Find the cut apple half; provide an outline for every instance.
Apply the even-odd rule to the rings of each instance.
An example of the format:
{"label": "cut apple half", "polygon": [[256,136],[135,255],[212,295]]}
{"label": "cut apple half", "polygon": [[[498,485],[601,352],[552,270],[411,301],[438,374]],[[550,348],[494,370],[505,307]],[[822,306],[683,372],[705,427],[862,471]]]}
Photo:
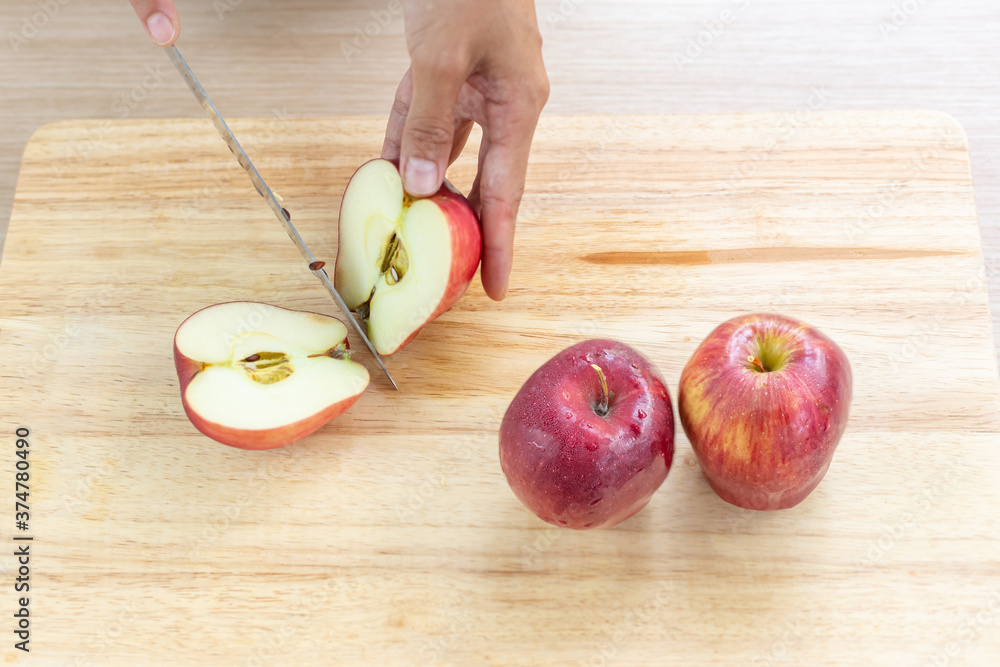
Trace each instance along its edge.
{"label": "cut apple half", "polygon": [[391,355],[410,342],[422,327],[451,308],[466,291],[479,265],[482,239],[478,218],[467,200],[447,183],[432,197],[414,199],[405,193],[397,166],[391,161],[376,159],[363,164],[353,176],[345,192],[340,211],[338,251],[335,274],[335,287],[348,306],[366,322],[369,339],[380,354]]}
{"label": "cut apple half", "polygon": [[370,376],[365,368],[349,359],[346,325],[333,317],[252,302],[233,302],[215,305],[196,312],[181,324],[174,337],[174,355],[185,412],[194,426],[204,434],[224,444],[246,449],[269,449],[284,446],[304,438],[349,408],[367,387]]}

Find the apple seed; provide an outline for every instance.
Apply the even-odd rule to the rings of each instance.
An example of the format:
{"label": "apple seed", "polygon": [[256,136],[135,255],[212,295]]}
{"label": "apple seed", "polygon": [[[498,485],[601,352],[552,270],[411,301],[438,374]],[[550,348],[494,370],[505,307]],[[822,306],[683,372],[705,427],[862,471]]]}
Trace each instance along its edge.
{"label": "apple seed", "polygon": [[285,353],[275,352],[263,352],[251,355],[239,362],[244,368],[252,380],[261,384],[274,384],[290,377],[295,372],[289,358]]}
{"label": "apple seed", "polygon": [[397,234],[393,233],[391,237],[385,243],[380,264],[380,273],[386,276],[386,282],[390,285],[394,285],[402,279],[409,267],[407,254]]}

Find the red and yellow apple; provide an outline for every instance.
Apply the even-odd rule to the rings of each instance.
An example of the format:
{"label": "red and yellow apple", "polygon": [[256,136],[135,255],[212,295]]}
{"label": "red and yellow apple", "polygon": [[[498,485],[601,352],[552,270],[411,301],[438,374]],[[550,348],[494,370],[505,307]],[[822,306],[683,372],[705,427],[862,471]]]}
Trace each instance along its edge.
{"label": "red and yellow apple", "polygon": [[712,489],[725,501],[746,509],[771,510],[794,507],[809,495],[825,475],[847,423],[852,390],[852,375],[848,360],[840,348],[820,331],[795,319],[773,314],[750,314],[727,321],[712,331],[696,350],[681,374],[678,409],[681,423]]}
{"label": "red and yellow apple", "polygon": [[426,198],[414,199],[405,193],[397,166],[391,161],[376,159],[363,164],[350,180],[342,201],[339,224],[339,243],[335,274],[335,287],[350,309],[360,315],[367,325],[368,336],[379,354],[389,355],[398,351],[412,340],[421,328],[451,308],[466,291],[480,262],[482,239],[478,218],[467,200],[446,182],[436,194]]}
{"label": "red and yellow apple", "polygon": [[348,409],[357,400],[370,381],[367,369],[349,359],[346,326],[333,317],[251,302],[233,302],[214,305],[194,313],[181,324],[174,337],[174,356],[185,413],[200,432],[222,443],[244,449],[269,449],[288,445],[307,436]]}
{"label": "red and yellow apple", "polygon": [[499,449],[501,467],[514,494],[541,519],[554,525],[583,529],[615,526],[642,509],[666,478],[673,459],[674,420],[668,391],[657,369],[637,351],[622,343],[609,340],[590,340],[565,349],[536,370],[517,393],[504,416],[500,430]]}

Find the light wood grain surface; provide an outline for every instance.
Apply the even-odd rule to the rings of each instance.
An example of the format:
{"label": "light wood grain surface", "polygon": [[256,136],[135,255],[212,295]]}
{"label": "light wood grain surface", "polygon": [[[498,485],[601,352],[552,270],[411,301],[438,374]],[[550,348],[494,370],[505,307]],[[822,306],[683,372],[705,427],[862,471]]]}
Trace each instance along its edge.
{"label": "light wood grain surface", "polygon": [[[941,113],[814,112],[791,133],[789,115],[546,117],[540,125],[510,296],[502,305],[487,300],[477,279],[464,299],[388,363],[403,390],[396,393],[377,377],[352,410],[305,441],[271,452],[245,452],[216,444],[195,431],[183,415],[170,353],[173,331],[187,314],[216,301],[248,298],[328,313],[333,307],[207,121],[67,122],[42,129],[27,148],[0,277],[0,355],[8,416],[32,428],[32,664],[155,665],[864,665],[990,664],[1000,652],[1000,403],[966,142],[959,126]],[[606,336],[628,341],[654,360],[675,398],[681,368],[698,343],[718,322],[747,310],[777,310],[816,324],[842,346],[853,364],[855,390],[850,422],[827,477],[810,497],[794,510],[759,514],[725,505],[708,487],[681,432],[670,477],[645,510],[613,531],[576,532],[548,527],[518,503],[499,470],[496,435],[504,409],[523,380],[553,353],[583,338]],[[320,258],[336,256],[334,221],[343,189],[354,168],[380,146],[381,119],[236,120],[234,128]],[[897,199],[876,223],[858,225],[857,207],[890,193]],[[458,188],[468,189],[475,161],[469,154],[450,173]],[[764,161],[748,162],[747,154],[780,130],[784,137]],[[0,598],[4,618],[13,612],[10,593]],[[11,525],[0,521],[0,541],[9,545]],[[0,560],[6,578],[17,565],[9,555]],[[26,661],[6,643],[8,662]],[[82,156],[81,140],[102,135]]]}
{"label": "light wood grain surface", "polygon": [[[955,115],[968,132],[993,310],[994,332],[1000,332],[1000,73],[1000,24],[994,0],[666,0],[541,0],[538,6],[552,91],[547,111],[554,114],[794,111],[805,105],[813,88],[827,92],[823,109],[938,109]],[[183,16],[183,50],[227,116],[266,117],[278,113],[292,116],[387,115],[395,87],[407,64],[401,17],[394,14],[384,27],[370,21],[391,6],[386,0],[177,0]],[[34,130],[52,120],[79,118],[195,117],[201,112],[157,48],[150,44],[123,0],[4,0],[0,5],[0,235],[5,226],[22,149]],[[39,6],[54,2],[59,8],[50,19]],[[360,52],[343,53],[356,37]],[[372,33],[369,43],[357,34]]]}

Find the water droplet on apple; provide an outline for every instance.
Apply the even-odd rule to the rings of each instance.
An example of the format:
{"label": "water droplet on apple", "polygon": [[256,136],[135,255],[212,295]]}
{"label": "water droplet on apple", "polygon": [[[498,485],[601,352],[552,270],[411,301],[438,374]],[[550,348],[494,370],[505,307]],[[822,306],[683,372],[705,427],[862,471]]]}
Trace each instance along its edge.
{"label": "water droplet on apple", "polygon": [[565,414],[566,419],[571,419],[572,417],[572,412],[568,411]]}
{"label": "water droplet on apple", "polygon": [[592,451],[597,451],[598,447],[598,443],[587,443],[585,448],[589,451],[594,452]]}
{"label": "water droplet on apple", "polygon": [[590,506],[595,506],[601,502],[602,498],[598,497],[589,503]]}
{"label": "water droplet on apple", "polygon": [[647,417],[647,416],[646,412],[641,409],[639,409],[637,413],[639,419],[643,419]]}

